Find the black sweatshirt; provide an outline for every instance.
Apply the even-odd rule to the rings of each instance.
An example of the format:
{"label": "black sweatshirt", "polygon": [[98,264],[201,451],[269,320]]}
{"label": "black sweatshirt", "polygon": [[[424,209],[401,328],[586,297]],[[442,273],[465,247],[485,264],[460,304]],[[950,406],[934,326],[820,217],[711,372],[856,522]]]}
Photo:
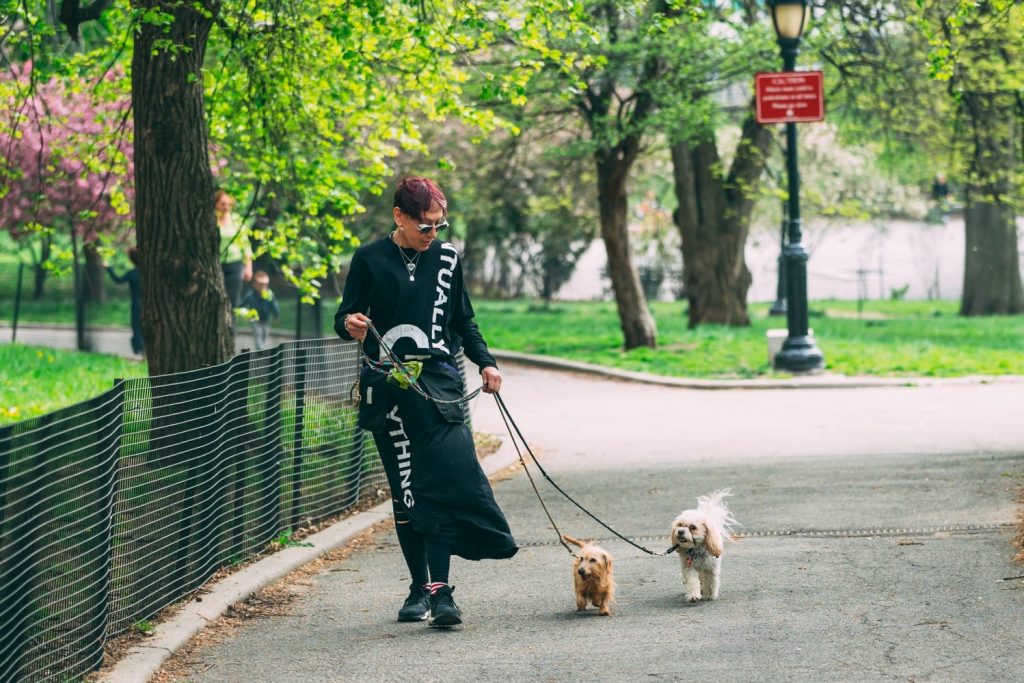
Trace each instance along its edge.
{"label": "black sweatshirt", "polygon": [[[456,367],[455,358],[460,348],[464,348],[465,355],[481,368],[497,365],[473,319],[475,315],[465,286],[459,253],[450,243],[435,240],[425,252],[401,250],[388,235],[361,247],[354,254],[346,281],[341,304],[335,316],[334,330],[343,339],[353,339],[344,326],[345,315],[358,312],[367,315],[382,338],[401,360],[428,359],[440,361]],[[364,340],[364,351],[371,359],[384,360],[372,331]],[[413,281],[406,263],[411,261],[415,264]]]}

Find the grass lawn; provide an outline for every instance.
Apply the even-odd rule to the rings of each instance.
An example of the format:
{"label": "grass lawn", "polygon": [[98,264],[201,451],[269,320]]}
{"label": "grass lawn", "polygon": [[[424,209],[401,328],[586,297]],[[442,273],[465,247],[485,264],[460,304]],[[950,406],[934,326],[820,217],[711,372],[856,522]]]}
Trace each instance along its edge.
{"label": "grass lawn", "polygon": [[[493,348],[566,358],[629,370],[672,376],[712,378],[749,378],[775,375],[767,361],[766,329],[786,327],[785,318],[768,318],[768,304],[751,305],[751,327],[702,326],[688,330],[683,303],[657,302],[651,307],[658,326],[659,349],[621,350],[622,338],[613,302],[554,303],[549,306],[530,301],[476,301],[477,322]],[[1024,374],[1024,315],[975,318],[959,317],[957,301],[887,301],[865,302],[863,311],[858,314],[856,301],[812,301],[810,323],[818,345],[825,355],[826,371],[846,375],[915,376],[947,377],[969,375]]]}
{"label": "grass lawn", "polygon": [[97,396],[111,387],[114,379],[146,376],[146,365],[140,362],[104,354],[81,353],[15,344],[0,344],[0,424],[15,422],[43,414]]}

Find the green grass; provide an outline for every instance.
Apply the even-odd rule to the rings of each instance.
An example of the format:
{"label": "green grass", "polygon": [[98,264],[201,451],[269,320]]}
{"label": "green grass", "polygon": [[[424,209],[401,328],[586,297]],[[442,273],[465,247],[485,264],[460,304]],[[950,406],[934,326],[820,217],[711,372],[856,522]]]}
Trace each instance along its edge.
{"label": "green grass", "polygon": [[111,388],[114,379],[146,376],[146,367],[144,363],[109,355],[57,350],[14,344],[1,344],[0,349],[0,424],[15,422],[43,414],[94,397]]}
{"label": "green grass", "polygon": [[[750,378],[775,375],[768,364],[766,330],[786,327],[785,318],[768,318],[766,303],[751,306],[751,327],[702,326],[688,330],[683,303],[654,303],[652,309],[657,323],[659,348],[622,351],[622,337],[613,302],[554,303],[550,306],[524,301],[501,302],[475,301],[478,322],[490,346],[501,349],[559,357],[629,370],[672,376],[707,378]],[[866,301],[860,314],[854,301],[812,301],[810,325],[824,354],[826,371],[846,375],[911,376],[948,377],[970,375],[1024,374],[1024,315],[964,319],[957,315],[958,303],[947,301]]]}

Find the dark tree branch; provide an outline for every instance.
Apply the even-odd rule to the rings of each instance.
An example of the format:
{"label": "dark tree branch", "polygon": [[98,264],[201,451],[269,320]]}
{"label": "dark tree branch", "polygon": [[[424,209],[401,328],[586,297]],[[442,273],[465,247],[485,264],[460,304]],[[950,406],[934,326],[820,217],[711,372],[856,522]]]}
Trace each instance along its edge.
{"label": "dark tree branch", "polygon": [[84,23],[97,20],[108,7],[113,4],[114,0],[96,0],[86,7],[82,7],[79,0],[62,0],[59,16],[60,23],[64,25],[70,38],[75,42],[79,42],[79,26]]}

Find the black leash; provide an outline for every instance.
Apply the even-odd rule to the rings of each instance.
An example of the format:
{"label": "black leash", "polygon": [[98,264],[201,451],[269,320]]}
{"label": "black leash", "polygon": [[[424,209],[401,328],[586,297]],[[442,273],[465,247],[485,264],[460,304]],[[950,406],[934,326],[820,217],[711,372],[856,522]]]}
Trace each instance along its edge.
{"label": "black leash", "polygon": [[[670,554],[678,548],[678,543],[662,552],[653,551],[633,541],[615,530],[592,513],[561,488],[550,476],[542,466],[534,455],[521,431],[512,417],[499,393],[494,395],[507,429],[536,494],[559,538],[560,543],[572,554],[572,550],[567,546],[538,491],[516,440],[516,434],[522,443],[534,464],[551,485],[564,497],[600,525],[620,539],[640,550],[652,556],[665,556]],[[515,434],[511,431],[515,428]]]}
{"label": "black leash", "polygon": [[[517,440],[513,435],[509,422],[512,416],[507,416],[507,412],[499,395],[495,393],[495,398],[499,408],[499,412],[510,435],[513,444],[517,451],[517,454],[530,483],[544,511],[557,535],[559,542],[571,555],[576,556],[575,552],[569,547],[547,507],[537,487],[533,477],[524,459]],[[530,454],[533,457],[532,451]],[[525,440],[523,442],[525,446]]]}
{"label": "black leash", "polygon": [[[662,552],[653,551],[631,540],[608,525],[574,499],[557,484],[540,464],[498,392],[494,396],[504,423],[533,489],[543,509],[558,537],[559,543],[572,555],[576,555],[564,539],[545,503],[530,472],[516,438],[516,434],[539,471],[558,492],[596,522],[620,539],[651,556],[665,556],[673,552],[678,548],[678,543]],[[456,399],[445,400],[432,397],[420,387],[414,373],[405,366],[384,341],[374,326],[368,322],[368,330],[372,332],[394,369],[401,374],[415,392],[426,400],[444,404],[465,403],[478,395],[482,391],[483,386],[468,394]],[[350,392],[351,398],[354,390],[357,402],[359,393],[359,374]],[[369,360],[362,351],[362,342],[359,341],[359,352],[361,359]]]}

